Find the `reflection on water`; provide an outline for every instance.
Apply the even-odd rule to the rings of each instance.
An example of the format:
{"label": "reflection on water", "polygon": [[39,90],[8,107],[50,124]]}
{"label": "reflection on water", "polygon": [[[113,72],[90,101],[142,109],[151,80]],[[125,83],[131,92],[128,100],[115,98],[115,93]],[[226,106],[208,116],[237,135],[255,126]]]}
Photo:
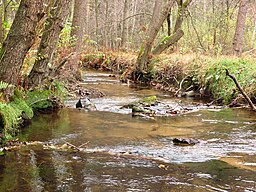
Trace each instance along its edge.
{"label": "reflection on water", "polygon": [[[120,84],[106,74],[100,76],[87,74],[86,84],[93,85],[107,93],[107,98],[93,99],[100,111],[90,112],[73,109],[66,109],[54,114],[43,114],[34,118],[30,126],[22,132],[19,137],[23,140],[40,141],[53,144],[63,144],[67,142],[79,146],[89,141],[87,149],[102,149],[110,153],[93,153],[43,150],[41,146],[25,147],[20,151],[11,152],[0,158],[0,191],[72,191],[76,192],[85,191],[99,192],[112,191],[157,191],[197,191],[201,192],[210,191],[242,191],[251,192],[256,191],[256,123],[255,114],[242,110],[225,109],[219,110],[202,110],[182,115],[170,117],[158,117],[154,120],[147,120],[139,118],[132,118],[129,111],[120,111],[118,106],[148,95],[156,95],[166,102],[175,104],[178,100],[169,98],[161,93],[153,90],[138,88],[130,88]],[[182,137],[197,138],[201,142],[197,145],[186,147],[173,146],[172,141],[173,137]],[[190,101],[182,100],[184,105]]]}

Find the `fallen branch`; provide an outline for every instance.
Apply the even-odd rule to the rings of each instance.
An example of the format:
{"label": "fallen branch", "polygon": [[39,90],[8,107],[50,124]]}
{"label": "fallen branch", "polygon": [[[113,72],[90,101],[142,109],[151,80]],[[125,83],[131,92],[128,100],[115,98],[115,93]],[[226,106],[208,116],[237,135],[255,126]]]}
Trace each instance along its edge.
{"label": "fallen branch", "polygon": [[234,75],[229,73],[228,69],[226,69],[226,75],[230,77],[234,82],[239,90],[242,94],[249,104],[253,111],[256,111],[256,107],[255,106],[249,97],[242,88],[238,82],[235,76]]}
{"label": "fallen branch", "polygon": [[182,89],[182,86],[184,82],[187,78],[188,77],[186,77],[182,79],[179,85],[179,89],[175,92],[174,96],[177,96]]}

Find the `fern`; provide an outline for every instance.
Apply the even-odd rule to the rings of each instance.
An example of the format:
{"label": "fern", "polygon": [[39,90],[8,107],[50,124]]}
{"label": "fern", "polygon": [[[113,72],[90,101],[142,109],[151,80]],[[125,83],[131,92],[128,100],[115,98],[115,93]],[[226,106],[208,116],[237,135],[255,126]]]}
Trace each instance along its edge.
{"label": "fern", "polygon": [[22,117],[26,119],[31,119],[34,115],[33,109],[26,103],[24,99],[16,97],[12,98],[15,100],[9,104],[14,108],[21,110],[23,114]]}
{"label": "fern", "polygon": [[18,125],[19,125],[22,119],[21,116],[22,112],[23,111],[19,109],[14,107],[9,104],[3,103],[0,102],[0,111],[1,117],[3,121],[4,127],[3,132],[2,132],[5,138],[9,139],[16,133]]}
{"label": "fern", "polygon": [[0,90],[4,90],[5,89],[14,87],[14,85],[1,81],[0,82]]}
{"label": "fern", "polygon": [[54,91],[54,95],[63,99],[67,97],[68,93],[68,91],[65,87],[62,82],[55,80],[53,81]]}
{"label": "fern", "polygon": [[44,109],[52,107],[52,103],[53,102],[49,101],[49,97],[53,94],[51,90],[33,90],[35,91],[28,92],[26,96],[26,102],[28,105],[29,106],[36,109]]}

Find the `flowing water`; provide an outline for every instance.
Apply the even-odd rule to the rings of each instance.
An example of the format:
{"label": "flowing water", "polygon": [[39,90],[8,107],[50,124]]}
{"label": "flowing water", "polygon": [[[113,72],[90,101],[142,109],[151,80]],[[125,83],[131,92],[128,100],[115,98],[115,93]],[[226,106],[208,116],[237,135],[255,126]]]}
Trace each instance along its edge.
{"label": "flowing water", "polygon": [[[20,140],[39,141],[55,145],[61,145],[67,142],[77,146],[86,145],[87,149],[79,152],[70,151],[46,150],[39,146],[26,147],[16,151],[10,152],[0,158],[0,191],[12,191],[25,192],[30,191],[69,192],[115,192],[132,191],[141,192],[149,191],[158,192],[180,191],[200,192],[208,191],[227,192],[232,191],[256,192],[256,120],[255,113],[239,109],[208,109],[192,99],[173,98],[166,93],[147,88],[120,84],[118,80],[106,74],[91,72],[86,72],[84,79],[84,86],[97,88],[105,93],[106,97],[90,99],[95,103],[97,111],[87,111],[74,109],[75,101],[67,101],[67,106],[71,107],[52,114],[41,114],[34,118],[32,122],[19,136]],[[136,118],[131,116],[131,109],[119,109],[123,105],[150,95],[156,95],[163,102],[171,106],[181,108],[186,107],[194,110],[189,113],[167,117],[161,116],[151,119]],[[174,137],[194,138],[200,140],[199,144],[183,147],[173,145],[172,141]]]}

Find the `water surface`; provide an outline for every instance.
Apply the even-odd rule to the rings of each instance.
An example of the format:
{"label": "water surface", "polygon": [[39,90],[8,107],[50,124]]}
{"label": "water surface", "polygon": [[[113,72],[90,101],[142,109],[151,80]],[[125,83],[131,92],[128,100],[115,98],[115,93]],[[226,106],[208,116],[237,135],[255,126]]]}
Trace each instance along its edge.
{"label": "water surface", "polygon": [[[105,152],[88,153],[84,151],[76,152],[52,150],[44,150],[41,146],[26,147],[18,151],[11,152],[0,158],[0,191],[72,191],[77,192],[84,191],[101,192],[124,191],[180,191],[242,191],[251,192],[256,191],[256,123],[255,113],[246,110],[236,109],[208,109],[199,105],[197,100],[173,98],[167,93],[161,92],[144,87],[138,87],[121,84],[117,79],[105,74],[93,72],[85,73],[84,86],[90,86],[98,89],[106,93],[106,97],[90,99],[96,104],[98,111],[89,112],[72,108],[65,109],[53,114],[41,114],[33,119],[32,123],[19,135],[21,140],[40,141],[60,146],[66,142],[79,146],[86,143],[87,150],[101,150]],[[121,106],[135,100],[156,94],[160,101],[167,103],[171,106],[192,107],[195,111],[185,114],[167,117],[157,117],[153,120],[132,117],[129,109],[120,109]],[[199,144],[193,146],[183,147],[173,145],[171,140],[175,137],[194,138],[201,140]],[[68,107],[74,107],[76,101],[67,101]]]}

